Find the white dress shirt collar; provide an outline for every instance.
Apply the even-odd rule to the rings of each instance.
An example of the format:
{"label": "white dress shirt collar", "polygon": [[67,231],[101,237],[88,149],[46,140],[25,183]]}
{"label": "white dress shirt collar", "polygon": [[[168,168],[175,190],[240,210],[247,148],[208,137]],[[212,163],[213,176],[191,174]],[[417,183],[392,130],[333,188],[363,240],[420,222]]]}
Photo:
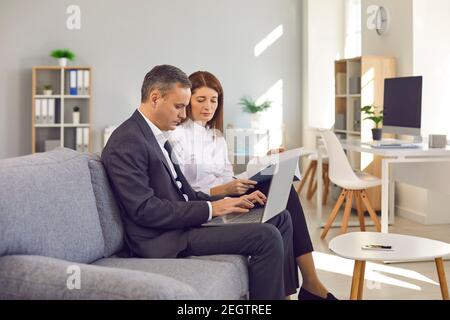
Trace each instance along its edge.
{"label": "white dress shirt collar", "polygon": [[168,139],[168,132],[164,132],[161,130],[147,118],[138,108],[138,109],[137,109],[147,123],[151,129],[159,145],[163,148]]}

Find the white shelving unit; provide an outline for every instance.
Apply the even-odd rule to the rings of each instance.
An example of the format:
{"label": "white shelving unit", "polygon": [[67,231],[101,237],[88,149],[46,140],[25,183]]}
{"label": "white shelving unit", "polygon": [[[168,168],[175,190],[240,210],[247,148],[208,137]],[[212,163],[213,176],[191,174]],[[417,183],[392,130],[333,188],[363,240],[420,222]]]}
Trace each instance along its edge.
{"label": "white shelving unit", "polygon": [[[89,142],[87,151],[92,152],[91,108],[92,88],[92,68],[88,67],[72,66],[68,67],[50,66],[37,66],[32,68],[32,153],[45,152],[45,141],[50,140],[59,141],[59,146],[76,149],[76,132],[77,128],[89,128]],[[72,70],[77,70],[89,71],[89,79],[88,94],[78,95],[70,95],[69,80],[69,72]],[[54,123],[36,123],[36,99],[54,99],[55,103]],[[73,124],[72,111],[74,106],[78,106],[80,110],[80,124]],[[53,92],[51,95],[43,95],[43,89],[46,84],[51,85]]]}

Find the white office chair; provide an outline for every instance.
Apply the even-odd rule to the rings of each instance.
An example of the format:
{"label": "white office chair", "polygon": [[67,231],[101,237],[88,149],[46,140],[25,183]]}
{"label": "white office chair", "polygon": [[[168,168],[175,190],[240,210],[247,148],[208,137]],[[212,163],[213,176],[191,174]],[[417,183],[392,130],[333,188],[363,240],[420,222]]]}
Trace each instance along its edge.
{"label": "white office chair", "polygon": [[377,232],[381,232],[381,225],[369,200],[367,194],[366,189],[382,185],[380,179],[365,173],[355,173],[349,163],[345,153],[338,139],[334,133],[330,131],[324,131],[320,133],[324,139],[328,153],[329,161],[329,177],[331,181],[342,188],[343,190],[327,222],[321,235],[322,240],[325,238],[341,207],[346,199],[344,214],[341,226],[341,232],[346,233],[349,219],[354,197],[356,202],[361,231],[365,231],[364,214],[362,203],[363,202],[369,213],[370,217],[375,224]]}

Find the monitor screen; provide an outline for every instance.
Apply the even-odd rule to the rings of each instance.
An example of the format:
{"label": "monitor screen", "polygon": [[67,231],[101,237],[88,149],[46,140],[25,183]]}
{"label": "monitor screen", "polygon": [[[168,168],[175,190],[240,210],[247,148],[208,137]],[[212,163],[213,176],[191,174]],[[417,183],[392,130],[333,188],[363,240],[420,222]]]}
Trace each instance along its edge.
{"label": "monitor screen", "polygon": [[394,127],[413,128],[420,129],[421,127],[422,88],[422,76],[417,77],[409,77],[401,78],[385,79],[384,104],[384,119],[383,126]]}

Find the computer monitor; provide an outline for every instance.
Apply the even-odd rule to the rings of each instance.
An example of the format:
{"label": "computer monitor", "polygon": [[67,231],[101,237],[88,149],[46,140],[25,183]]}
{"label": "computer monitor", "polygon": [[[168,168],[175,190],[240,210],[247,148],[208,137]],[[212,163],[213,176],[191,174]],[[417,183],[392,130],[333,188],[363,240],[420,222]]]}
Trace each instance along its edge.
{"label": "computer monitor", "polygon": [[383,132],[402,135],[421,136],[422,83],[423,79],[420,75],[419,77],[409,77],[385,79],[384,104],[384,109]]}

